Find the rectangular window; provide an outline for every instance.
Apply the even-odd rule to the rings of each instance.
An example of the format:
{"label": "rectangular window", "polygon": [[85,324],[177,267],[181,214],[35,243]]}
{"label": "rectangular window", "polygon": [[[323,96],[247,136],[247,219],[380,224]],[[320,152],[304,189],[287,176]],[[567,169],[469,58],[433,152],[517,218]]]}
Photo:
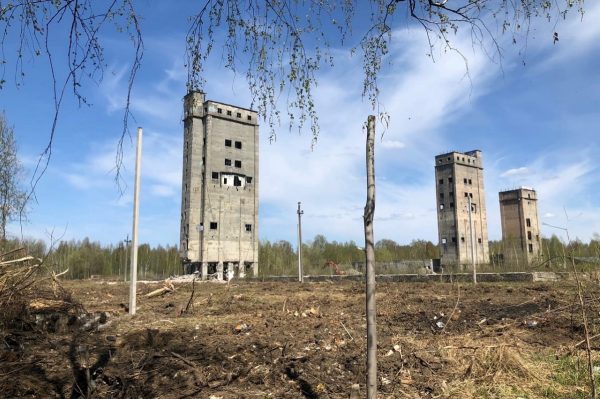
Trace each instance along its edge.
{"label": "rectangular window", "polygon": [[223,184],[226,185],[227,185],[228,181],[229,180],[225,177],[223,180]]}
{"label": "rectangular window", "polygon": [[238,149],[242,149],[242,142],[240,141],[235,141],[235,148]]}
{"label": "rectangular window", "polygon": [[449,193],[450,198],[453,198],[454,197],[454,193],[455,192],[451,191]]}
{"label": "rectangular window", "polygon": [[444,236],[442,239],[442,244],[446,244],[447,242],[447,240]]}
{"label": "rectangular window", "polygon": [[442,185],[444,181],[443,179],[439,179],[439,184]]}
{"label": "rectangular window", "polygon": [[468,197],[469,195],[466,191],[464,194],[464,197]]}
{"label": "rectangular window", "polygon": [[230,110],[228,110],[227,113],[228,116],[232,116],[232,111]]}
{"label": "rectangular window", "polygon": [[450,202],[450,208],[454,208],[454,203],[452,202]]}
{"label": "rectangular window", "polygon": [[477,208],[476,204],[472,203],[471,206],[471,210],[474,214],[475,213],[477,212]]}
{"label": "rectangular window", "polygon": [[210,222],[210,228],[211,230],[215,230],[219,227],[218,226],[217,222]]}
{"label": "rectangular window", "polygon": [[528,244],[528,249],[530,253],[533,253],[533,244]]}
{"label": "rectangular window", "polygon": [[527,231],[527,236],[528,240],[532,240],[532,235],[531,231]]}
{"label": "rectangular window", "polygon": [[250,224],[245,224],[245,231],[247,232],[251,232],[252,230],[252,225]]}
{"label": "rectangular window", "polygon": [[242,116],[242,114],[238,112],[237,115],[236,113],[237,118],[241,118]]}
{"label": "rectangular window", "polygon": [[465,177],[463,180],[464,184],[467,184],[467,180]]}
{"label": "rectangular window", "polygon": [[439,196],[442,200],[444,197],[444,193],[440,193]]}
{"label": "rectangular window", "polygon": [[465,242],[465,238],[463,237],[461,237],[461,242],[465,243],[463,242]]}
{"label": "rectangular window", "polygon": [[232,140],[228,139],[225,139],[225,146],[227,147],[231,147],[232,145]]}
{"label": "rectangular window", "polygon": [[231,166],[231,159],[225,159],[225,163],[224,161],[225,166]]}
{"label": "rectangular window", "polygon": [[478,238],[478,243],[482,244],[480,243],[482,243],[482,239],[480,238]]}
{"label": "rectangular window", "polygon": [[439,207],[440,210],[443,210],[444,208],[444,204],[440,204]]}
{"label": "rectangular window", "polygon": [[242,166],[242,162],[239,160],[235,160],[235,167],[237,168],[241,168]]}
{"label": "rectangular window", "polygon": [[469,197],[472,198],[473,198],[473,193],[469,193]]}
{"label": "rectangular window", "polygon": [[246,177],[246,183],[251,184],[252,182],[252,177]]}
{"label": "rectangular window", "polygon": [[219,173],[217,172],[212,172],[212,179],[218,179],[219,177]]}
{"label": "rectangular window", "polygon": [[238,187],[242,185],[242,181],[241,180],[238,176],[234,176],[234,186]]}
{"label": "rectangular window", "polygon": [[472,179],[468,179],[468,184],[471,185],[472,185]]}
{"label": "rectangular window", "polygon": [[251,115],[248,115],[247,118],[248,121],[251,121],[252,119]]}
{"label": "rectangular window", "polygon": [[451,176],[448,180],[449,183],[452,183],[453,182],[453,178]]}
{"label": "rectangular window", "polygon": [[452,237],[452,242],[455,243],[456,243],[456,237]]}
{"label": "rectangular window", "polygon": [[531,220],[532,219],[528,218],[526,220],[526,225],[527,227],[531,227]]}
{"label": "rectangular window", "polygon": [[218,114],[222,114],[222,109],[221,108],[217,108],[217,112]]}

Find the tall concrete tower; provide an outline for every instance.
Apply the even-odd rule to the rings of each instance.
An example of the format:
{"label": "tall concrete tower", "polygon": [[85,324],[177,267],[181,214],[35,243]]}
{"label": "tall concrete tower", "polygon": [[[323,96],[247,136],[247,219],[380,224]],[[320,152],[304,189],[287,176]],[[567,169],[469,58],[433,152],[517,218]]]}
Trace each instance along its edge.
{"label": "tall concrete tower", "polygon": [[500,192],[499,196],[502,231],[504,254],[505,259],[517,259],[521,258],[530,263],[541,256],[541,244],[536,192],[533,188],[522,187],[517,189]]}
{"label": "tall concrete tower", "polygon": [[[435,171],[439,241],[442,265],[469,265],[472,259],[471,253],[474,249],[476,264],[484,264],[489,262],[488,235],[483,176],[483,167],[481,151],[476,150],[462,153],[456,151],[435,156]],[[474,240],[472,244],[468,208],[469,198],[471,202],[471,214]]]}
{"label": "tall concrete tower", "polygon": [[215,273],[219,279],[235,276],[243,277],[249,270],[256,276],[258,272],[258,149],[259,130],[256,111],[205,99],[204,92],[191,91],[184,98],[184,137],[180,243],[180,252],[185,272],[199,270],[203,279]]}

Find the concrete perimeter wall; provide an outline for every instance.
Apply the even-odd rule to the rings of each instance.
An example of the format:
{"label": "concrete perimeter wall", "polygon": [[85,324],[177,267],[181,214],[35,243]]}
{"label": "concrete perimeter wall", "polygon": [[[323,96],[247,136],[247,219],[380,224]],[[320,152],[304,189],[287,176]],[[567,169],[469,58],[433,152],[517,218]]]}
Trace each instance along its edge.
{"label": "concrete perimeter wall", "polygon": [[[556,281],[569,279],[570,273],[537,272],[517,272],[513,273],[477,273],[477,282],[529,282]],[[458,274],[428,274],[430,275],[413,274],[377,275],[375,279],[379,282],[468,282],[472,281],[472,273],[462,273]],[[365,281],[365,275],[317,275],[313,276],[304,276],[304,282],[345,281]],[[261,282],[268,281],[283,281],[298,282],[298,276],[266,276],[264,277],[250,278],[249,281]]]}

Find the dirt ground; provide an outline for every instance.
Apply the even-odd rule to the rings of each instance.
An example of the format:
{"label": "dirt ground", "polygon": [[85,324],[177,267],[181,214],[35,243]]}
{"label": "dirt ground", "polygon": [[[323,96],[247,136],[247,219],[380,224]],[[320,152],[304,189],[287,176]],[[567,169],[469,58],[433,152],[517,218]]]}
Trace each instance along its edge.
{"label": "dirt ground", "polygon": [[[139,284],[137,316],[127,315],[128,286],[122,283],[96,281],[64,282],[64,286],[83,307],[76,313],[38,313],[0,333],[0,397],[41,398],[348,398],[353,384],[360,384],[360,396],[365,397],[365,363],[366,329],[364,284],[353,282],[293,283],[234,282],[228,283],[196,282],[192,299],[192,283],[177,284],[174,292],[148,299],[144,296],[162,284]],[[379,392],[381,398],[589,398],[585,350],[581,311],[574,282],[550,283],[456,284],[378,283],[377,303]],[[587,281],[585,297],[591,335],[600,334],[599,285]],[[597,357],[600,341],[592,340],[593,354]]]}

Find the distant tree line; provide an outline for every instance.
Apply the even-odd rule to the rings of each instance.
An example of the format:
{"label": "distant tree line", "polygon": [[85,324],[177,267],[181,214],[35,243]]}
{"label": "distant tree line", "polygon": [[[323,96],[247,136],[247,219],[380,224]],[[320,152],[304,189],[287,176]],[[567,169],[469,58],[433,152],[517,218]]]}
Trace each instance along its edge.
{"label": "distant tree line", "polygon": [[[25,247],[30,255],[45,259],[45,264],[56,273],[69,270],[63,277],[73,279],[86,279],[94,276],[124,280],[129,278],[129,266],[130,254],[128,246],[122,242],[115,245],[103,245],[86,238],[82,240],[61,241],[50,248],[43,240],[8,240],[0,244],[0,254],[21,246]],[[340,270],[348,272],[352,267],[352,262],[364,262],[364,249],[352,241],[345,242],[329,241],[322,235],[316,235],[313,240],[303,243],[303,263],[305,274],[328,274],[333,272],[326,262],[333,261],[338,265]],[[160,279],[183,273],[177,246],[152,246],[143,243],[138,250],[138,275],[140,279]],[[591,263],[600,263],[600,235],[596,234],[588,243],[576,239],[569,243],[562,242],[557,236],[542,239],[543,267],[550,261],[550,266],[560,266],[571,257]],[[265,240],[259,244],[259,275],[297,275],[297,252],[294,244],[284,240],[272,242]],[[376,244],[376,262],[435,259],[439,257],[438,247],[431,242],[423,240],[414,240],[409,244],[399,244],[390,239],[381,239]],[[501,241],[490,241],[490,253],[492,257],[507,250]]]}

